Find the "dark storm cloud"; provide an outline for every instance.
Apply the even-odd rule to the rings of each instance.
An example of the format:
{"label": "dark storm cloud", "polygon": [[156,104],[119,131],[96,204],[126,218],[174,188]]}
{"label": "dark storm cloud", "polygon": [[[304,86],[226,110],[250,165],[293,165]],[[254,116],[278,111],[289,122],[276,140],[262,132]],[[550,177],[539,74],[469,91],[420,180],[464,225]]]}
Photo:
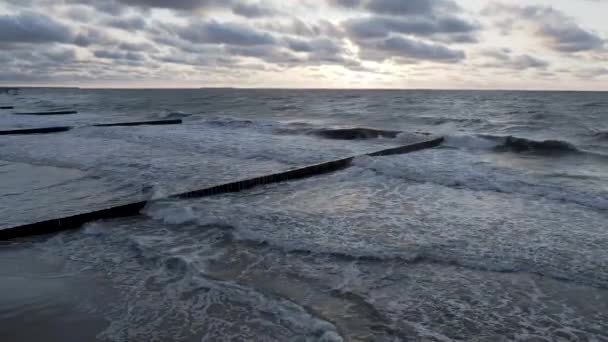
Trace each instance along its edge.
{"label": "dark storm cloud", "polygon": [[595,33],[583,28],[571,18],[566,15],[562,12],[551,7],[543,6],[526,6],[522,7],[497,3],[489,5],[483,10],[482,14],[487,15],[508,17],[498,21],[499,27],[504,34],[508,34],[513,28],[513,16],[526,21],[535,27],[534,35],[544,40],[547,47],[559,52],[569,53],[587,51],[602,49],[606,42],[602,37]]}
{"label": "dark storm cloud", "polygon": [[32,12],[26,12],[14,15],[4,15],[0,16],[0,42],[11,43],[37,43],[60,42],[70,42],[73,38],[74,34],[69,27],[51,18],[41,14]]}

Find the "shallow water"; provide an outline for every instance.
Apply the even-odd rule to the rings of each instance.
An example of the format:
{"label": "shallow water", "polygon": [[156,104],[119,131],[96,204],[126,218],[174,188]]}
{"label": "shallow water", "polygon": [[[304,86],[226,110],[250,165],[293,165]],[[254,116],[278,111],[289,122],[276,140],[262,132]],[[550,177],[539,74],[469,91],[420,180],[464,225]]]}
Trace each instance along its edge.
{"label": "shallow water", "polygon": [[[608,341],[608,139],[608,95],[604,93],[246,90],[115,91],[101,90],[24,90],[17,96],[0,98],[20,111],[76,107],[79,115],[34,118],[1,114],[2,127],[41,127],[45,125],[79,125],[72,131],[48,135],[0,137],[0,222],[6,227],[116,203],[157,196],[372,151],[409,142],[413,135],[365,134],[330,136],[317,133],[336,128],[367,127],[388,131],[429,132],[447,136],[442,147],[399,156],[357,158],[351,168],[328,175],[256,188],[250,191],[201,199],[155,201],[137,217],[90,223],[80,230],[43,237],[12,241],[0,245],[0,334],[10,341],[33,340],[45,335],[45,341],[362,341],[508,341]],[[183,118],[183,126],[84,127],[90,124],[166,117]]]}

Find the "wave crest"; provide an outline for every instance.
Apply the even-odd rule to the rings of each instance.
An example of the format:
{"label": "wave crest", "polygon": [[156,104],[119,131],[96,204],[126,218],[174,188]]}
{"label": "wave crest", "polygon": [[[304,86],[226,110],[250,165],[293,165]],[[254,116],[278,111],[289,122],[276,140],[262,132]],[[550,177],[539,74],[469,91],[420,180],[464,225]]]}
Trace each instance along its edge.
{"label": "wave crest", "polygon": [[457,136],[449,136],[446,140],[446,145],[452,147],[474,149],[493,150],[499,152],[531,153],[543,155],[576,154],[579,153],[586,153],[567,141],[550,139],[551,140],[536,140],[514,136],[503,136],[479,134],[481,135]]}

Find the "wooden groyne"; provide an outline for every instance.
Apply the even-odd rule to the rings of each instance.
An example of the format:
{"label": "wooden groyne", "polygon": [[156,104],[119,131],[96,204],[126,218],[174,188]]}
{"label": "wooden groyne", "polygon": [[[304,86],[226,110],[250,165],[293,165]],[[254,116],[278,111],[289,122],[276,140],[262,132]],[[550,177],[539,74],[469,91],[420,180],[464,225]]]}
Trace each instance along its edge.
{"label": "wooden groyne", "polygon": [[100,127],[104,127],[125,126],[129,126],[152,125],[168,125],[181,124],[183,120],[179,119],[173,119],[171,120],[159,120],[147,121],[127,122],[117,123],[95,124],[91,126]]}
{"label": "wooden groyne", "polygon": [[0,130],[0,135],[15,135],[36,134],[41,134],[61,132],[68,131],[73,127],[67,126],[59,126],[57,127],[34,128],[27,129],[5,130]]}
{"label": "wooden groyne", "polygon": [[79,111],[71,110],[63,110],[61,111],[52,111],[32,112],[21,112],[13,113],[16,115],[62,115],[77,114],[78,112]]}
{"label": "wooden groyne", "polygon": [[[0,135],[14,135],[37,134],[55,133],[60,132],[68,131],[74,128],[73,126],[60,126],[56,127],[52,127],[32,128],[24,129],[4,130],[0,130]],[[178,119],[174,120],[163,120],[147,121],[131,122],[115,123],[97,124],[82,126],[80,127],[109,127],[130,126],[153,125],[173,125],[182,123],[182,119]]]}
{"label": "wooden groyne", "polygon": [[[407,153],[438,146],[443,142],[443,137],[438,137],[415,143],[357,156],[334,160],[267,175],[236,181],[207,188],[173,195],[168,198],[195,198],[242,191],[258,186],[305,178],[333,172],[349,167],[354,159],[361,156],[383,156]],[[23,237],[42,235],[65,230],[76,229],[89,222],[98,220],[138,215],[149,201],[140,201],[123,205],[115,206],[104,209],[61,218],[48,220],[40,222],[7,228],[0,230],[0,240],[5,240]]]}

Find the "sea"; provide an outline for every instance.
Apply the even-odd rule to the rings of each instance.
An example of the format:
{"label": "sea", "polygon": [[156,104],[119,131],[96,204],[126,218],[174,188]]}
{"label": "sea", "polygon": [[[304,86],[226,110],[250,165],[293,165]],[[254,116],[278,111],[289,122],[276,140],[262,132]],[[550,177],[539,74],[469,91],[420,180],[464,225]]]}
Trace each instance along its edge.
{"label": "sea", "polygon": [[[141,200],[151,200],[138,216],[93,221],[76,230],[0,242],[0,341],[311,341],[608,341],[608,93],[594,92],[219,89],[126,90],[25,88],[0,96],[0,106],[14,106],[0,111],[0,130],[62,126],[75,127],[68,131],[44,134],[0,136],[0,230]],[[327,174],[201,198],[167,199],[169,195],[351,156],[357,156],[350,167]],[[366,153],[402,145],[427,136],[444,136],[442,146],[399,155],[369,157]],[[167,119],[183,119],[180,125],[99,127],[95,124]],[[73,109],[78,114],[43,116],[13,113]]]}

